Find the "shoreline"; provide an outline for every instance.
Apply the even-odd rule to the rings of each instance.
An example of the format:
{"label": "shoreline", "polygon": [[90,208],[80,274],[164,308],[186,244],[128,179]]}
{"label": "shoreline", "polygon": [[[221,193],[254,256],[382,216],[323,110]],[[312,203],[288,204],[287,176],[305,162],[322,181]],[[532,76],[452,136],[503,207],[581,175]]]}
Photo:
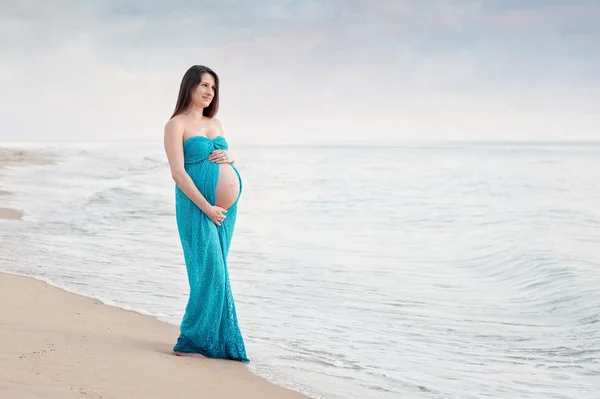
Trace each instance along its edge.
{"label": "shoreline", "polygon": [[[4,207],[0,200],[0,214],[0,219],[11,220],[17,220],[22,218],[24,212],[12,208]],[[0,188],[0,199],[1,200],[5,197],[11,195],[11,192]],[[0,167],[1,169],[1,164]]]}
{"label": "shoreline", "polygon": [[[2,271],[6,263],[19,260],[2,260],[0,264],[0,376],[0,397],[61,399],[66,398],[193,398],[202,397],[307,399],[306,395],[277,385],[252,372],[246,364],[229,360],[193,358],[175,356],[171,349],[179,334],[178,326],[161,321],[156,317],[104,303],[92,297],[72,292],[34,275],[25,275]],[[9,229],[12,221],[21,219],[23,211],[3,206],[3,197],[13,194],[9,188],[2,186],[2,169],[6,166],[21,166],[53,163],[45,156],[35,152],[0,147],[0,221],[5,220]]]}
{"label": "shoreline", "polygon": [[[8,148],[4,147],[0,147],[0,171],[7,166],[14,166],[40,164],[49,164],[53,162],[45,156],[34,151]],[[1,202],[0,203],[0,219],[9,220],[18,220],[22,218],[23,214],[21,210],[3,206]],[[0,185],[0,200],[4,197],[12,193]],[[0,179],[2,176],[0,173]]]}
{"label": "shoreline", "polygon": [[256,375],[243,363],[226,360],[176,357],[171,350],[178,333],[178,327],[161,321],[154,317],[104,304],[96,299],[72,293],[47,283],[33,276],[26,276],[0,271],[0,373],[4,378],[0,382],[0,397],[61,399],[71,397],[102,398],[163,398],[168,397],[197,398],[200,393],[222,398],[263,398],[300,399],[308,397],[300,393],[275,385]]}

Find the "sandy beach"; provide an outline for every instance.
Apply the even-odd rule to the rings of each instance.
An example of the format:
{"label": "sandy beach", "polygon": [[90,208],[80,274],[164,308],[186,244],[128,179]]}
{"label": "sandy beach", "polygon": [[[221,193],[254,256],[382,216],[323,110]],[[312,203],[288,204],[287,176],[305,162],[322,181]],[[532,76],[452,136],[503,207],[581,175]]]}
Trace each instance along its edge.
{"label": "sandy beach", "polygon": [[176,357],[170,351],[178,332],[176,327],[136,313],[105,305],[96,300],[72,294],[36,279],[0,273],[0,380],[0,398],[35,398],[57,399],[72,398],[271,398],[304,398],[301,394],[278,387],[255,375],[243,364],[231,361]]}
{"label": "sandy beach", "polygon": [[43,164],[52,162],[51,160],[35,152],[0,148],[0,219],[20,219],[23,215],[21,210],[9,208],[2,206],[2,198],[5,196],[10,195],[10,191],[7,190],[1,185],[2,181],[2,168],[9,165],[28,164]]}
{"label": "sandy beach", "polygon": [[[97,300],[73,294],[33,278],[0,273],[0,398],[22,399],[35,398],[55,399],[76,398],[277,398],[306,398],[301,394],[274,385],[252,373],[245,364],[232,361],[177,357],[171,351],[178,334],[177,326],[161,322],[154,318],[103,304]],[[2,166],[14,163],[40,162],[41,158],[21,152],[0,149],[0,183]],[[20,219],[20,210],[2,208],[2,196],[9,195],[5,187],[0,186],[0,218]],[[11,223],[20,223],[19,219],[11,221],[4,220],[1,228],[10,228]],[[0,257],[1,262],[13,261]]]}
{"label": "sandy beach", "polygon": [[[0,219],[20,219],[22,216],[22,212],[14,209],[2,207],[0,207]],[[1,192],[0,195],[2,195]]]}

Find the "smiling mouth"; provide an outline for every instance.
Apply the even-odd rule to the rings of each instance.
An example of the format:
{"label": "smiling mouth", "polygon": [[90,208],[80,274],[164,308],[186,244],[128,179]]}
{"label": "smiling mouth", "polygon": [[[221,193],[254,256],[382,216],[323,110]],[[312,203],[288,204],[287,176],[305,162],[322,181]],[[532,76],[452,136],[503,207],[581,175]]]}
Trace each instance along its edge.
{"label": "smiling mouth", "polygon": [[204,97],[202,98],[208,101],[209,101],[212,99],[208,97]]}

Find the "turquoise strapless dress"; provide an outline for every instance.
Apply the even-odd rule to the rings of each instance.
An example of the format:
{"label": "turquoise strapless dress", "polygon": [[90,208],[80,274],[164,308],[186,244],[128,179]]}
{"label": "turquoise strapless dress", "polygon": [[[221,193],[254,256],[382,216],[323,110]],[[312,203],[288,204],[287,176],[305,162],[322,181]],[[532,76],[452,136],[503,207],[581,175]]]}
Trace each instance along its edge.
{"label": "turquoise strapless dress", "polygon": [[[238,196],[235,202],[228,210],[225,221],[218,227],[176,186],[175,191],[177,225],[184,255],[190,289],[190,295],[180,327],[180,334],[173,350],[177,352],[190,353],[198,353],[210,358],[232,359],[248,363],[244,342],[238,323],[235,306],[228,273],[227,258],[236,220]],[[220,165],[209,161],[208,157],[213,150],[229,148],[225,138],[221,136],[211,139],[204,136],[193,136],[185,141],[183,145],[185,169],[210,204],[215,205],[216,199],[216,188]],[[242,180],[236,168],[232,165],[240,180],[240,196]]]}

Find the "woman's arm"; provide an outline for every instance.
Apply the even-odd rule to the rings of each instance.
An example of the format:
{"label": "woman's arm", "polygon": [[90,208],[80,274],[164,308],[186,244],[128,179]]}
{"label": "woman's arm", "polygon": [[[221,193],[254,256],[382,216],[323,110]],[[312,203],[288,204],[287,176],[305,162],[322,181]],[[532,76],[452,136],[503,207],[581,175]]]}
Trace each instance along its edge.
{"label": "woman's arm", "polygon": [[192,200],[206,215],[209,212],[210,204],[200,192],[184,167],[184,160],[182,140],[184,131],[183,127],[179,125],[175,119],[171,119],[166,123],[164,131],[164,145],[170,168],[172,178],[185,195]]}

